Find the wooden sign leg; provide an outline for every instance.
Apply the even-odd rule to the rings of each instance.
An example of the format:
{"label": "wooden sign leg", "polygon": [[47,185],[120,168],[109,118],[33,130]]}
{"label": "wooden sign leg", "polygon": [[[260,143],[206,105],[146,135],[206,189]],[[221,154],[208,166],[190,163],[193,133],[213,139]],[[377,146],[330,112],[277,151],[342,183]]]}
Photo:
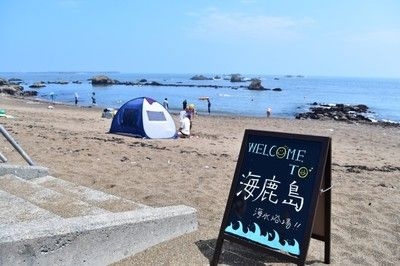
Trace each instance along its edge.
{"label": "wooden sign leg", "polygon": [[325,200],[326,198],[325,207],[325,234],[326,232],[325,239],[325,246],[324,263],[326,264],[330,264],[330,260],[331,242],[331,191],[329,190],[325,192]]}
{"label": "wooden sign leg", "polygon": [[212,260],[210,264],[212,266],[217,266],[218,264],[219,259],[222,248],[223,242],[224,241],[223,237],[219,236],[217,240],[216,246]]}
{"label": "wooden sign leg", "polygon": [[325,258],[324,262],[327,264],[330,264],[331,239],[331,190],[332,186],[331,177],[331,155],[332,153],[331,144],[329,144],[328,152],[327,161],[325,169],[325,177],[326,187],[329,188],[325,193],[325,247],[325,253],[324,258]]}

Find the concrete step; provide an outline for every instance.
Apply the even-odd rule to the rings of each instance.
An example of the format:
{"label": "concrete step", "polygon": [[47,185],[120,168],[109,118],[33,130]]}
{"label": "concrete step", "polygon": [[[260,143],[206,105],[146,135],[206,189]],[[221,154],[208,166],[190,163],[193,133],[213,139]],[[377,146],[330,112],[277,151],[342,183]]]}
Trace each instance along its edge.
{"label": "concrete step", "polygon": [[32,221],[38,223],[43,222],[47,220],[56,218],[61,219],[61,217],[54,214],[50,212],[40,208],[33,204],[15,196],[4,191],[0,190],[0,225],[10,225],[19,223],[23,222]]}
{"label": "concrete step", "polygon": [[32,165],[27,166],[15,165],[5,163],[3,164],[2,162],[0,169],[0,176],[8,174],[12,174],[27,180],[39,177],[48,175],[48,168],[43,167],[39,166],[30,166]]}
{"label": "concrete step", "polygon": [[60,179],[50,176],[45,176],[37,178],[30,180],[35,184],[42,186],[73,198],[75,198],[88,203],[93,206],[95,206],[107,210],[111,212],[118,212],[131,211],[140,208],[148,207],[148,206],[141,204],[99,191],[95,190]]}
{"label": "concrete step", "polygon": [[157,244],[196,230],[197,226],[196,210],[190,207],[180,205],[171,207],[155,208],[142,208],[135,211],[69,218],[60,220],[51,219],[42,223],[33,222],[16,224],[8,226],[0,226],[0,265],[108,265],[135,254]]}
{"label": "concrete step", "polygon": [[0,186],[2,190],[31,203],[42,209],[46,210],[56,215],[66,218],[88,215],[92,215],[109,213],[109,211],[93,206],[86,202],[79,200],[44,187],[11,174],[0,176]]}
{"label": "concrete step", "polygon": [[3,172],[0,164],[0,265],[108,265],[135,254],[157,244],[197,230],[197,211],[190,207],[182,205],[158,208],[154,208],[91,189],[49,176],[41,168],[29,167],[7,166]]}

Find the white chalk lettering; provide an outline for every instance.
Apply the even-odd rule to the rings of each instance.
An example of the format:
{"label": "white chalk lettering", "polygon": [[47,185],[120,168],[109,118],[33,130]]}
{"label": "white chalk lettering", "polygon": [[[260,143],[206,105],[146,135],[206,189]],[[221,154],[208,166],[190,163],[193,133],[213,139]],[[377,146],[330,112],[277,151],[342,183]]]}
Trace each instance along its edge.
{"label": "white chalk lettering", "polygon": [[269,152],[269,156],[274,157],[275,157],[276,151],[277,146],[275,145],[274,145],[270,147]]}
{"label": "white chalk lettering", "polygon": [[274,151],[276,148],[276,146],[274,145],[269,148],[267,144],[259,143],[249,143],[249,145],[248,152],[251,153],[259,154],[265,156],[269,156],[273,157],[275,156]]}
{"label": "white chalk lettering", "polygon": [[248,152],[253,153],[255,153],[255,151],[257,147],[256,145],[258,144],[254,143],[249,143],[249,148]]}
{"label": "white chalk lettering", "polygon": [[263,154],[263,151],[262,151],[265,145],[260,143],[258,143],[257,146],[256,154]]}
{"label": "white chalk lettering", "polygon": [[297,156],[296,161],[297,161],[303,162],[303,160],[302,160],[304,157],[306,153],[306,150],[299,150]]}
{"label": "white chalk lettering", "polygon": [[287,152],[286,159],[289,160],[303,162],[302,158],[304,158],[306,151],[306,150],[288,149]]}
{"label": "white chalk lettering", "polygon": [[293,174],[295,170],[295,169],[299,167],[298,165],[290,164],[289,165],[290,169],[291,167],[290,174],[290,175],[294,175]]}
{"label": "white chalk lettering", "polygon": [[296,149],[289,149],[288,148],[287,153],[286,159],[290,160],[294,160],[295,155],[296,151]]}
{"label": "white chalk lettering", "polygon": [[249,143],[248,144],[248,152],[251,153],[262,155],[262,156],[275,157],[279,159],[289,160],[299,162],[303,162],[306,152],[306,150],[301,150],[288,148],[287,146],[281,146],[279,147],[275,145],[268,146],[267,144],[261,143],[255,143],[251,142]]}
{"label": "white chalk lettering", "polygon": [[298,212],[303,208],[304,198],[300,196],[298,192],[299,188],[295,181],[293,181],[290,185],[289,192],[288,194],[289,200],[284,199],[282,202],[282,204],[286,204],[291,205],[295,207],[295,211]]}

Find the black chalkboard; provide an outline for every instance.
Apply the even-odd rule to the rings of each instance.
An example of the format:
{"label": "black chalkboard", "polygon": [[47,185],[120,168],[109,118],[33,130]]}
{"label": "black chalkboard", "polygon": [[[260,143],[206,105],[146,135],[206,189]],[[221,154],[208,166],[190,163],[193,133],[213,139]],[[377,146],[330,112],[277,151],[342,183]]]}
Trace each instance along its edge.
{"label": "black chalkboard", "polygon": [[[222,223],[212,264],[217,264],[223,240],[228,240],[266,251],[280,258],[300,264],[304,264],[313,228],[313,223],[322,183],[326,185],[324,177],[328,175],[330,184],[330,174],[325,171],[331,167],[326,167],[330,162],[330,138],[325,137],[250,130],[246,130],[244,136],[240,153]],[[323,212],[322,226],[318,221],[318,227],[325,229],[329,218],[322,206]],[[323,231],[317,234],[320,240],[326,241],[327,232]],[[330,213],[330,204],[323,203],[318,205],[328,205]]]}

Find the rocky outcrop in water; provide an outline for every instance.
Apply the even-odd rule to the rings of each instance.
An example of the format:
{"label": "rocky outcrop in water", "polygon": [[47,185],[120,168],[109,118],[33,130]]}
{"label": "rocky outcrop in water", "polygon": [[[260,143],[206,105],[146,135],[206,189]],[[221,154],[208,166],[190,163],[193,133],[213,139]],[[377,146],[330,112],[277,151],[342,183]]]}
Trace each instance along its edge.
{"label": "rocky outcrop in water", "polygon": [[90,79],[92,85],[112,85],[117,83],[118,82],[104,75],[98,75],[100,76],[95,76]]}
{"label": "rocky outcrop in water", "polygon": [[357,105],[335,104],[325,104],[313,103],[309,110],[311,111],[302,113],[296,114],[296,119],[315,119],[328,120],[333,119],[331,120],[346,121],[356,121],[373,122],[374,120],[368,117],[367,114],[370,113],[367,106],[362,104]]}
{"label": "rocky outcrop in water", "polygon": [[36,89],[46,87],[45,83],[42,81],[38,82],[36,82],[29,86],[29,88],[34,88]]}
{"label": "rocky outcrop in water", "polygon": [[53,84],[64,85],[69,84],[69,82],[64,80],[61,80],[57,81],[47,81],[47,84]]}
{"label": "rocky outcrop in water", "polygon": [[252,79],[250,85],[248,87],[249,90],[265,90],[267,89],[263,87],[261,83],[261,80],[259,79]]}
{"label": "rocky outcrop in water", "polygon": [[14,81],[10,82],[4,79],[0,78],[0,93],[3,93],[15,96],[35,96],[37,95],[37,91],[24,91],[24,87],[22,85],[16,84],[15,85]]}
{"label": "rocky outcrop in water", "polygon": [[11,95],[20,95],[23,90],[23,86],[19,85],[13,84],[4,79],[0,78],[0,93],[5,93]]}
{"label": "rocky outcrop in water", "polygon": [[0,86],[7,85],[9,84],[7,80],[0,78]]}
{"label": "rocky outcrop in water", "polygon": [[239,74],[231,74],[231,76],[230,81],[233,82],[243,82],[243,77]]}
{"label": "rocky outcrop in water", "polygon": [[16,86],[10,86],[0,85],[0,93],[3,93],[11,95],[19,95],[22,91],[23,90]]}
{"label": "rocky outcrop in water", "polygon": [[[115,79],[112,79],[107,76],[103,75],[99,75],[93,77],[87,80],[94,86],[122,85],[129,86],[153,86],[176,87],[182,87],[215,88],[228,88],[236,90],[240,88],[244,88],[256,90],[271,90],[263,87],[259,79],[254,79],[254,83],[251,83],[250,86],[246,85],[234,86],[219,85],[209,84],[185,84],[181,82],[173,83],[161,83],[157,81],[149,81],[146,79],[141,79],[137,81],[119,81]],[[67,81],[47,81],[49,82],[42,81],[38,81],[29,86],[31,88],[38,89],[46,86],[46,84],[59,84],[61,85],[70,83]],[[243,78],[238,74],[232,74],[233,80],[239,80],[243,83]],[[71,82],[75,84],[80,84],[83,82],[75,80]],[[281,88],[275,88],[274,91],[281,91]],[[210,81],[214,79],[212,78],[203,77]],[[193,76],[199,78],[201,81],[201,75]],[[216,79],[220,79],[219,75]]]}
{"label": "rocky outcrop in water", "polygon": [[212,78],[209,78],[202,75],[196,75],[191,78],[189,79],[194,80],[212,80]]}
{"label": "rocky outcrop in water", "polygon": [[8,80],[9,84],[15,85],[19,85],[23,83],[23,80],[22,80],[18,78],[11,78],[9,79]]}
{"label": "rocky outcrop in water", "polygon": [[326,104],[312,103],[309,112],[299,113],[295,115],[295,119],[311,119],[330,120],[350,122],[370,123],[381,126],[388,127],[400,127],[400,123],[393,122],[389,121],[379,121],[371,118],[367,115],[373,113],[369,111],[369,107],[363,104],[354,105],[340,104]]}

